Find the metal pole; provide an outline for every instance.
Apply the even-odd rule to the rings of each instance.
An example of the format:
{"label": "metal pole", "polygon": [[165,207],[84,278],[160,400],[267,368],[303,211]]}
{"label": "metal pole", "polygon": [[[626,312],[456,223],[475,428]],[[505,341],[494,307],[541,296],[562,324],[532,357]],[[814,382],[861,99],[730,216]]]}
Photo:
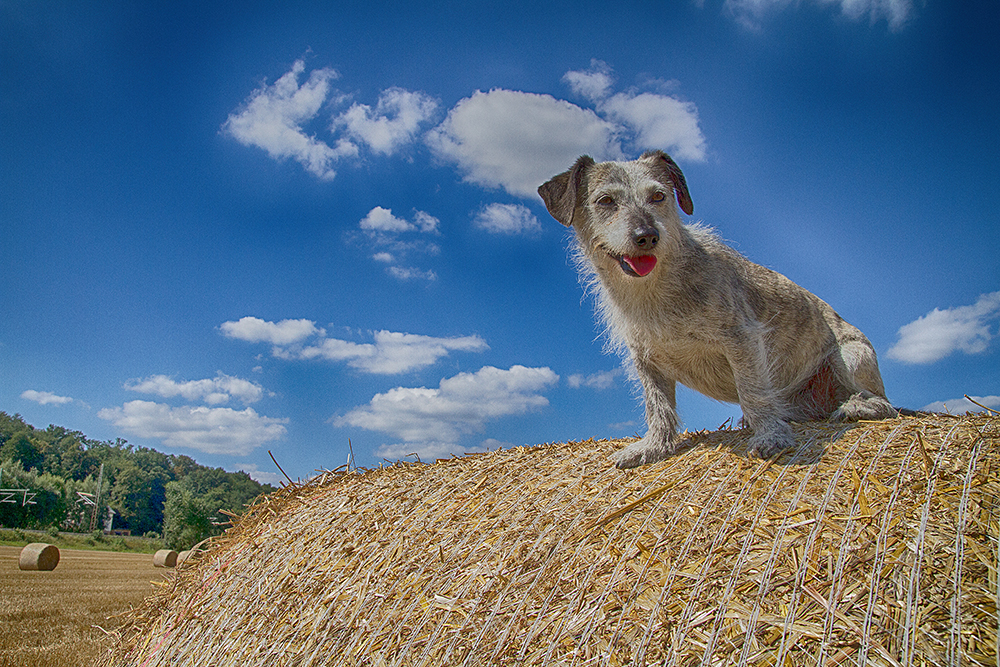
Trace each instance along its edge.
{"label": "metal pole", "polygon": [[93,532],[95,528],[96,519],[99,506],[101,492],[102,488],[104,464],[103,462],[100,467],[99,476],[97,487],[97,491],[95,495],[95,502],[90,525],[90,532]]}

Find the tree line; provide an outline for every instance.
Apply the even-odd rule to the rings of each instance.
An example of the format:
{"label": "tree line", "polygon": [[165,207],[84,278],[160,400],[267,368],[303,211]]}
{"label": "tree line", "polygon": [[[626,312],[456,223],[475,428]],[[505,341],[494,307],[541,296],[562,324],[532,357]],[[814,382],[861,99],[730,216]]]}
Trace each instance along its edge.
{"label": "tree line", "polygon": [[238,514],[259,494],[275,491],[272,486],[256,482],[243,472],[232,473],[200,465],[189,456],[164,454],[149,448],[134,446],[121,439],[109,442],[91,440],[80,432],[53,425],[42,431],[28,424],[17,414],[12,416],[0,410],[0,489],[25,489],[26,493],[0,493],[0,527],[46,529],[86,532],[102,529],[111,507],[114,528],[128,530],[131,534],[163,538],[168,548],[185,549],[210,536],[221,534],[228,519],[220,511]]}

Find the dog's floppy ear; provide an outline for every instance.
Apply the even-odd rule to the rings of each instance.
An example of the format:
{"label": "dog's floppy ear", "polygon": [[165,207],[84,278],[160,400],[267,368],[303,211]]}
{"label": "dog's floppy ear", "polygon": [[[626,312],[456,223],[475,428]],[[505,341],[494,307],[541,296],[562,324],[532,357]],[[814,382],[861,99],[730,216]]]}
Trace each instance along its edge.
{"label": "dog's floppy ear", "polygon": [[669,155],[662,151],[648,151],[641,158],[655,160],[659,167],[665,168],[667,176],[674,187],[675,193],[679,206],[687,215],[693,215],[693,203],[690,196],[684,176],[679,167]]}
{"label": "dog's floppy ear", "polygon": [[571,226],[573,217],[577,202],[577,196],[583,175],[587,169],[596,163],[588,154],[579,158],[571,169],[556,176],[538,188],[538,192],[551,215],[558,221],[566,226]]}

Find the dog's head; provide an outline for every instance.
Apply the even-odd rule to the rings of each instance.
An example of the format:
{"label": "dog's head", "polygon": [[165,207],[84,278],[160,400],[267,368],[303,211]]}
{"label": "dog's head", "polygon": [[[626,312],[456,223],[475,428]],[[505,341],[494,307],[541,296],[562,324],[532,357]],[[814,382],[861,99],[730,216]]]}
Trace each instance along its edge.
{"label": "dog's head", "polygon": [[561,223],[574,228],[583,250],[599,272],[606,274],[615,265],[627,276],[637,278],[650,274],[664,254],[664,240],[676,242],[676,230],[681,223],[673,199],[687,215],[693,214],[693,206],[683,174],[674,161],[663,151],[652,151],[631,162],[596,162],[588,156],[581,156],[571,169],[554,177],[538,188],[538,192],[552,216]]}

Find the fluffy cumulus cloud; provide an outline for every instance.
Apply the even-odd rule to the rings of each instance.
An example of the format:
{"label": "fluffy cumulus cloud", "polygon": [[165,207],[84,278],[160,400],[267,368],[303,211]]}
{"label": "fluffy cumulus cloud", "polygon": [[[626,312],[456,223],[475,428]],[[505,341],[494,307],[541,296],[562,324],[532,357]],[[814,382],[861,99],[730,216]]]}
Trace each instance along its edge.
{"label": "fluffy cumulus cloud", "polygon": [[608,97],[615,82],[612,69],[605,62],[593,59],[589,70],[569,71],[563,76],[563,81],[568,84],[574,93],[590,100],[600,100]]}
{"label": "fluffy cumulus cloud", "polygon": [[44,405],[62,405],[70,403],[75,399],[68,397],[60,396],[48,391],[27,390],[21,393],[21,398],[35,402]]}
{"label": "fluffy cumulus cloud", "polygon": [[375,107],[356,103],[333,121],[333,129],[343,128],[349,137],[368,145],[373,152],[387,155],[392,153],[399,147],[411,142],[422,124],[433,116],[438,107],[438,102],[423,92],[414,92],[395,87],[386,90],[381,94]]}
{"label": "fluffy cumulus cloud", "polygon": [[325,331],[316,327],[315,322],[305,319],[291,320],[287,319],[279,322],[272,322],[249,316],[236,321],[225,322],[219,328],[226,337],[252,342],[266,342],[278,346],[284,346],[301,342],[316,335],[325,335]]}
{"label": "fluffy cumulus cloud", "polygon": [[[913,0],[813,0],[813,4],[824,6],[838,6],[844,16],[852,20],[861,20],[867,17],[873,23],[885,18],[891,30],[899,30],[913,14]],[[742,25],[752,30],[760,30],[764,20],[769,14],[791,7],[798,7],[801,3],[796,0],[725,0],[724,11]]]}
{"label": "fluffy cumulus cloud", "polygon": [[374,107],[357,103],[329,120],[330,140],[324,141],[308,129],[314,123],[328,101],[333,104],[348,97],[334,93],[331,83],[340,77],[334,69],[326,68],[312,70],[304,82],[305,62],[298,59],[289,71],[272,84],[264,84],[252,93],[246,103],[229,115],[221,130],[242,144],[263,149],[275,160],[294,159],[309,172],[323,180],[331,180],[337,175],[334,166],[343,159],[359,157],[362,145],[377,154],[391,155],[402,146],[413,141],[421,124],[432,118],[438,106],[437,102],[424,93],[395,88],[383,91]]}
{"label": "fluffy cumulus cloud", "polygon": [[297,351],[294,355],[302,359],[322,359],[345,362],[351,367],[373,374],[399,374],[430,366],[453,351],[470,352],[483,352],[489,348],[484,340],[478,336],[446,338],[386,331],[379,331],[374,333],[374,342],[361,344],[349,341],[327,338]]}
{"label": "fluffy cumulus cloud", "polygon": [[415,210],[411,221],[393,215],[392,210],[376,206],[360,221],[359,226],[362,231],[374,234],[398,234],[406,232],[418,232],[430,234],[439,234],[439,219],[423,211]]}
{"label": "fluffy cumulus cloud", "polygon": [[421,239],[415,239],[406,235],[419,234],[439,235],[439,219],[424,211],[414,210],[411,221],[393,214],[391,209],[376,206],[359,222],[359,227],[366,240],[365,247],[376,247],[380,250],[372,255],[372,260],[389,265],[386,270],[390,275],[400,280],[416,280],[433,281],[438,276],[431,270],[425,270],[403,265],[403,261],[414,255],[435,255],[440,253],[440,245]]}
{"label": "fluffy cumulus cloud", "polygon": [[168,405],[148,401],[136,400],[125,403],[122,407],[99,410],[98,416],[110,422],[126,433],[139,438],[159,440],[168,447],[191,449],[209,454],[230,455],[246,455],[263,444],[285,436],[288,420],[271,418],[259,414],[251,408],[238,411],[230,408],[195,406],[172,407]]}
{"label": "fluffy cumulus cloud", "polygon": [[619,159],[649,148],[665,149],[681,160],[704,160],[705,145],[694,104],[660,92],[632,90],[614,93],[614,74],[606,63],[594,61],[588,70],[568,72],[563,79],[573,92],[593,105],[591,109],[549,95],[502,89],[476,92],[456,103],[438,126],[425,133],[423,128],[439,115],[439,102],[427,93],[393,87],[381,92],[374,106],[358,102],[330,117],[327,142],[311,130],[325,105],[340,106],[350,97],[333,91],[332,84],[340,75],[327,67],[307,72],[303,60],[272,84],[263,84],[227,120],[222,131],[245,145],[263,148],[273,159],[294,159],[319,178],[333,179],[337,162],[360,156],[363,149],[379,155],[390,155],[421,138],[439,160],[455,166],[467,182],[490,188],[502,188],[512,195],[534,199],[537,186],[568,167],[579,155],[587,153],[598,159]]}
{"label": "fluffy cumulus cloud", "polygon": [[620,368],[609,371],[598,372],[589,375],[577,374],[570,375],[567,379],[567,385],[571,388],[587,388],[599,390],[607,389],[615,385],[616,378],[623,373]]}
{"label": "fluffy cumulus cloud", "polygon": [[535,216],[526,206],[518,204],[506,204],[494,203],[481,208],[475,215],[473,221],[474,227],[496,234],[518,235],[535,233],[541,230],[541,225]]}
{"label": "fluffy cumulus cloud", "polygon": [[1000,410],[1000,396],[970,396],[968,399],[964,397],[933,402],[920,409],[927,411],[942,412],[958,415],[964,414],[968,412],[981,412],[985,409]]}
{"label": "fluffy cumulus cloud", "polygon": [[220,372],[215,378],[189,381],[177,381],[167,375],[154,375],[141,380],[133,380],[124,384],[127,390],[143,393],[157,395],[164,398],[181,397],[188,401],[203,402],[212,405],[225,404],[231,399],[236,399],[245,404],[259,401],[264,395],[264,390],[259,384],[243,379],[227,375]]}
{"label": "fluffy cumulus cloud", "polygon": [[427,134],[427,143],[440,160],[456,164],[468,182],[492,188],[502,188],[515,196],[534,197],[538,186],[553,175],[567,169],[579,155],[586,153],[600,159],[621,158],[623,154],[615,125],[599,116],[593,111],[547,95],[500,89],[477,93],[460,101],[449,112],[445,122]]}
{"label": "fluffy cumulus cloud", "polygon": [[516,365],[507,370],[487,366],[475,373],[462,373],[442,380],[437,388],[398,387],[374,396],[368,404],[356,408],[334,420],[335,426],[354,427],[384,433],[403,442],[384,446],[377,452],[384,457],[399,457],[415,453],[424,459],[451,453],[461,454],[463,449],[458,443],[464,435],[481,432],[488,421],[507,416],[522,414],[548,406],[548,400],[540,392],[558,382],[558,375],[548,368],[532,368]]}
{"label": "fluffy cumulus cloud", "polygon": [[514,195],[533,198],[538,186],[553,175],[565,170],[583,153],[598,159],[617,159],[638,151],[655,148],[667,150],[680,160],[704,160],[705,140],[699,126],[697,109],[694,104],[662,93],[633,91],[611,94],[614,82],[612,70],[604,62],[594,61],[589,70],[568,72],[563,79],[574,93],[586,99],[595,106],[590,109],[547,95],[500,89],[475,93],[452,108],[444,122],[427,134],[427,143],[439,159],[456,164],[467,181],[488,187],[501,188]]}
{"label": "fluffy cumulus cloud", "polygon": [[985,351],[995,336],[996,323],[1000,316],[1000,291],[981,295],[975,304],[941,310],[936,308],[925,315],[899,329],[897,342],[887,352],[890,358],[907,363],[920,364],[936,362],[957,351],[975,355]]}
{"label": "fluffy cumulus cloud", "polygon": [[[367,373],[388,375],[405,373],[430,366],[453,352],[483,352],[490,348],[480,336],[440,337],[385,331],[374,332],[372,343],[361,343],[326,336],[326,331],[308,320],[284,320],[278,324],[251,317],[245,317],[235,322],[226,322],[220,328],[226,335],[251,342],[263,342],[275,344],[271,352],[275,357],[284,359],[321,360],[345,363],[349,366]],[[283,330],[287,335],[280,337],[275,333]],[[234,329],[243,335],[233,335],[229,333]],[[289,322],[297,323],[288,327]]]}
{"label": "fluffy cumulus cloud", "polygon": [[243,144],[263,149],[274,159],[295,159],[309,172],[322,179],[329,180],[335,177],[334,165],[340,158],[358,155],[357,147],[345,139],[333,147],[306,133],[304,126],[316,117],[329,94],[331,82],[339,76],[337,72],[328,68],[313,70],[306,81],[300,85],[299,80],[305,69],[304,61],[295,61],[292,69],[271,85],[264,85],[253,93],[242,107],[229,116],[223,127],[224,132]]}
{"label": "fluffy cumulus cloud", "polygon": [[563,79],[575,94],[580,95],[594,104],[597,112],[620,128],[619,133],[636,149],[664,149],[680,160],[700,161],[705,159],[705,140],[699,126],[697,107],[693,103],[659,92],[642,92],[635,90],[611,94],[614,81],[612,71],[606,63],[594,59],[589,70],[568,72]]}

